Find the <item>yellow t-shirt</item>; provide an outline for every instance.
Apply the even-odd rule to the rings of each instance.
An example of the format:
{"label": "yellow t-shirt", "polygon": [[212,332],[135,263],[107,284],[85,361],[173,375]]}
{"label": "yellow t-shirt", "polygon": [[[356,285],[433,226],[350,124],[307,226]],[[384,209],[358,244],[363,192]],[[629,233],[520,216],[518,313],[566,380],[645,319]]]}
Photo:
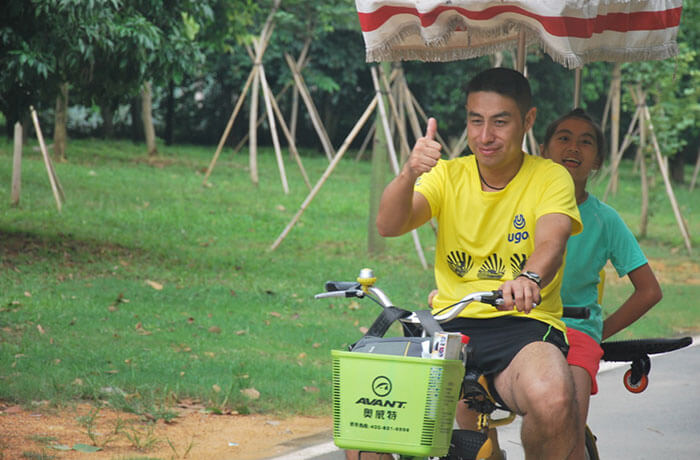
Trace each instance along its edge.
{"label": "yellow t-shirt", "polygon": [[[546,214],[557,213],[568,215],[572,220],[572,234],[577,234],[583,229],[575,198],[573,180],[566,169],[550,160],[525,154],[522,165],[516,175],[502,191],[482,192],[474,155],[448,160],[440,160],[436,166],[417,180],[414,190],[422,194],[430,204],[432,215],[437,220],[438,226],[435,260],[435,275],[438,294],[433,300],[434,311],[443,309],[471,292],[497,290],[503,282],[517,277],[534,247],[535,224],[538,218]],[[562,265],[554,278],[541,292],[542,302],[528,315],[516,311],[500,311],[489,305],[473,302],[460,315],[472,318],[489,318],[509,315],[530,317],[551,324],[564,332],[565,326],[561,320],[562,306],[560,291],[563,269]]]}

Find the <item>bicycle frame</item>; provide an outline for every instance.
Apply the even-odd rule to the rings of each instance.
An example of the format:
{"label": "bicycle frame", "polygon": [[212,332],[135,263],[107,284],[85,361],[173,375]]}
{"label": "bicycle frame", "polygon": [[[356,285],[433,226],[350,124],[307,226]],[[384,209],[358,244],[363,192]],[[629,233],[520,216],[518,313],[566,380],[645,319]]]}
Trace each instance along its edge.
{"label": "bicycle frame", "polygon": [[[488,460],[501,460],[506,459],[497,442],[496,428],[512,423],[517,415],[511,412],[507,416],[497,419],[491,418],[491,413],[499,408],[490,394],[484,376],[469,372],[468,360],[466,360],[462,395],[479,414],[478,431],[462,430],[454,430],[452,445],[458,449],[468,450],[454,457],[452,447],[446,459],[458,458],[460,460],[481,459]],[[664,353],[686,347],[692,343],[692,338],[685,337],[674,339],[649,339],[608,342],[601,343],[604,353],[603,360],[631,362],[631,367],[623,376],[625,388],[634,393],[644,391],[648,384],[648,375],[650,371],[650,354]],[[326,282],[326,292],[318,294],[314,298],[342,297],[369,298],[385,309],[394,306],[388,296],[379,288],[375,286],[376,278],[371,269],[363,268],[355,282]],[[496,306],[503,302],[500,291],[486,291],[469,294],[433,317],[440,324],[455,318],[472,302],[481,302]],[[591,460],[599,460],[595,437],[589,427],[586,427],[586,457]],[[588,310],[584,308],[565,308],[565,316],[582,318],[586,318]],[[420,326],[421,321],[414,311],[407,316],[397,319],[403,323]],[[421,336],[426,337],[426,331],[421,327]],[[399,456],[403,459],[416,458]]]}
{"label": "bicycle frame", "polygon": [[[467,401],[481,399],[488,402],[482,405],[479,427],[479,431],[457,430],[453,432],[453,442],[460,444],[459,449],[463,451],[468,449],[471,454],[458,457],[465,460],[471,458],[489,458],[495,460],[502,459],[496,437],[488,435],[489,431],[498,426],[509,424],[515,419],[516,415],[512,413],[502,419],[491,419],[490,414],[498,407],[488,391],[485,380],[474,379],[469,380],[465,377],[463,385],[469,385],[470,394],[466,397]],[[379,288],[375,286],[376,278],[370,269],[362,269],[356,282],[326,282],[326,292],[318,294],[314,298],[342,297],[369,298],[385,309],[394,306],[388,296]],[[457,317],[471,302],[480,302],[495,306],[500,305],[503,301],[500,291],[483,291],[469,294],[433,317],[439,323],[447,322]],[[417,314],[413,312],[407,316],[399,319],[402,323],[420,326],[421,322]],[[421,327],[421,336],[425,337],[426,331]],[[465,360],[465,369],[469,368]],[[494,451],[497,455],[493,456]]]}

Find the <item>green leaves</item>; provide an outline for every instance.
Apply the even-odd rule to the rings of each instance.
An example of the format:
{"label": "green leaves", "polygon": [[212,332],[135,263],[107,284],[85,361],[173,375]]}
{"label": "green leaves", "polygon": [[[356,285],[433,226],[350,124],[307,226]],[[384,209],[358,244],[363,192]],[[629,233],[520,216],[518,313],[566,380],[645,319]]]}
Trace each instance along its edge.
{"label": "green leaves", "polygon": [[[700,118],[700,72],[695,68],[698,57],[697,51],[685,43],[679,43],[679,55],[675,58],[662,61],[652,61],[623,64],[622,69],[623,86],[626,88],[638,85],[640,89],[646,93],[648,104],[654,126],[654,130],[664,155],[672,156],[683,150],[691,139],[697,136]],[[623,94],[623,102],[627,110],[634,111],[635,103],[626,89]]]}

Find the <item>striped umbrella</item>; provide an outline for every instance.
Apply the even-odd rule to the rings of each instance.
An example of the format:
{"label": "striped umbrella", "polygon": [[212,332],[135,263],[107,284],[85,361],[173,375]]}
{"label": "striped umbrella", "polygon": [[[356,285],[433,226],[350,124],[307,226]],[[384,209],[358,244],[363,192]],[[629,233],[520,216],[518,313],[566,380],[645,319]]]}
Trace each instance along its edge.
{"label": "striped umbrella", "polygon": [[557,62],[568,68],[579,68],[591,61],[611,61],[615,62],[664,59],[677,54],[676,38],[681,16],[682,0],[525,0],[515,1],[433,0],[355,0],[366,49],[367,62],[408,60],[443,61],[466,59],[536,43]]}

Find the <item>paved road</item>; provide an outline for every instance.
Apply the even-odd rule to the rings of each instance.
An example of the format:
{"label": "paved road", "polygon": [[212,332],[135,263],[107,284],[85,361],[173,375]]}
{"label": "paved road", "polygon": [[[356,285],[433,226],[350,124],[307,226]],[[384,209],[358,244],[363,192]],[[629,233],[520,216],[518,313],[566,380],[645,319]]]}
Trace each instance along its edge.
{"label": "paved road", "polygon": [[[700,459],[700,356],[699,337],[695,337],[693,346],[667,354],[651,356],[650,386],[641,394],[633,394],[627,391],[622,384],[622,377],[628,366],[603,368],[598,377],[600,393],[592,398],[589,424],[598,438],[598,447],[602,459],[658,460],[691,460]],[[315,439],[291,453],[278,457],[274,460],[342,460],[345,456],[333,445],[330,433],[323,439]],[[523,460],[524,456],[519,440],[519,420],[510,425],[499,429],[500,446],[508,451],[508,460]]]}

